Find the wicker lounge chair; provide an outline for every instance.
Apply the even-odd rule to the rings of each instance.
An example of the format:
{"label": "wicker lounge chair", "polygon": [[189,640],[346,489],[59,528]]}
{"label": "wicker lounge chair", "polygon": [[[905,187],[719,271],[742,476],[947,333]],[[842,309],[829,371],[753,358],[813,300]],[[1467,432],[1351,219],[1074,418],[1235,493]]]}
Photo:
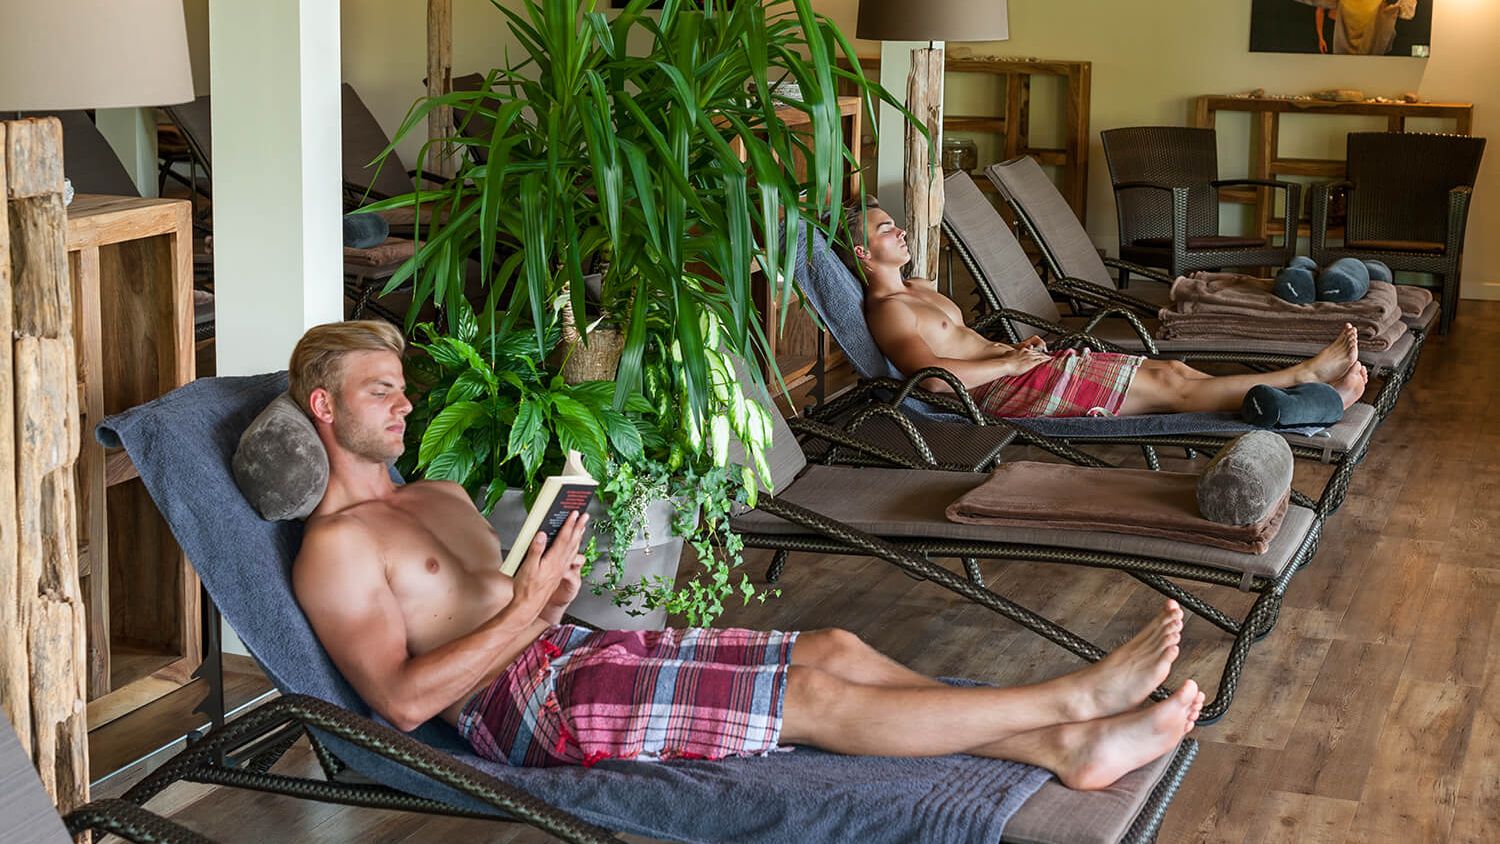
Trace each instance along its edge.
{"label": "wicker lounge chair", "polygon": [[[840,458],[857,450],[848,437],[865,437],[861,430],[850,430],[857,421],[877,419],[890,426],[923,413],[946,413],[947,427],[905,432],[913,441],[920,433],[935,453],[999,427],[1013,431],[1020,442],[1047,450],[1057,444],[1122,444],[1142,447],[1148,466],[1157,469],[1156,447],[1178,447],[1214,453],[1234,436],[1253,429],[1229,413],[1159,414],[1108,418],[995,420],[980,413],[959,386],[954,395],[934,395],[916,386],[934,375],[958,382],[942,370],[928,370],[905,377],[884,357],[868,331],[863,312],[861,285],[829,248],[819,232],[810,233],[808,260],[799,262],[797,281],[805,297],[864,381],[808,414],[795,427],[799,434],[814,434],[823,440],[810,443],[810,449],[821,462]],[[1300,502],[1327,517],[1342,504],[1352,472],[1364,455],[1375,427],[1375,410],[1368,405],[1356,404],[1339,424],[1316,434],[1283,432],[1297,456],[1332,464],[1333,471],[1315,500],[1294,492]],[[1001,308],[983,316],[974,327],[982,333],[1003,330],[1012,343],[1036,331],[1010,331],[1010,323],[1049,329],[1057,345],[1083,345],[1107,349],[1114,347],[1085,333],[1071,332],[1032,315],[1029,310]],[[1023,272],[1036,276],[1017,247],[1008,270],[990,263],[987,268],[1006,277]],[[1024,307],[1053,307],[1045,289],[1036,281],[1033,289],[1021,291],[1033,301],[1017,302]],[[887,460],[885,465],[956,469],[929,461]],[[834,445],[833,429],[843,429],[845,436]]]}
{"label": "wicker lounge chair", "polygon": [[[300,524],[260,520],[235,488],[228,462],[241,431],[270,399],[285,389],[285,374],[201,380],[106,421],[99,434],[107,443],[123,442],[146,485],[215,602],[285,696],[219,727],[126,793],[125,799],[138,806],[178,779],[324,801],[437,814],[524,821],[570,841],[619,842],[604,826],[662,839],[782,841],[821,837],[816,826],[830,816],[869,826],[893,817],[845,792],[881,762],[803,749],[754,759],[660,764],[605,761],[593,768],[512,768],[476,758],[450,727],[436,720],[406,735],[364,717],[370,711],[335,670],[292,598],[288,569],[301,535]],[[1074,792],[1050,781],[1020,805],[1000,840],[1031,843],[1150,842],[1196,751],[1196,742],[1184,741],[1176,751],[1132,773],[1104,792]],[[903,760],[879,772],[892,787],[910,788],[913,806],[895,808],[901,825],[915,823],[952,838],[947,823],[963,828],[962,811],[944,807],[994,801],[992,794],[951,778],[954,770],[978,776],[986,762],[969,757],[944,757],[934,760]],[[293,742],[309,739],[326,778],[291,777],[267,772]],[[217,690],[217,617],[210,626],[205,674]]]}
{"label": "wicker lounge chair", "polygon": [[[1218,179],[1216,135],[1213,129],[1161,126],[1117,128],[1099,133],[1110,172],[1117,208],[1120,256],[1130,262],[1168,269],[1173,277],[1196,270],[1229,267],[1286,266],[1294,255],[1296,237],[1285,237],[1282,246],[1274,246],[1264,237],[1219,234],[1219,191],[1228,187],[1258,187],[1284,192],[1284,231],[1293,232],[1300,212],[1300,184],[1264,179]],[[1119,267],[1121,287],[1126,287],[1132,267]]]}
{"label": "wicker lounge chair", "polygon": [[[1048,288],[1086,304],[1124,310],[1145,318],[1153,317],[1165,299],[1135,298],[1115,289],[1106,265],[1122,263],[1100,258],[1079,221],[1035,161],[1025,156],[988,167],[985,172],[1012,208],[1023,231],[1038,245],[1049,274]],[[1129,351],[1206,363],[1223,362],[1279,367],[1292,365],[1317,352],[1320,346],[1303,342],[1257,341],[1248,352],[1242,343],[1205,340],[1147,340],[1135,327],[1108,321],[1097,326],[1101,337]],[[1373,403],[1381,419],[1390,412],[1414,370],[1437,310],[1431,309],[1407,322],[1409,331],[1388,349],[1379,351],[1361,350],[1360,359],[1383,384]],[[1008,252],[1013,235],[998,234],[1004,223],[997,217],[984,228],[985,239],[994,238]],[[1010,278],[989,275],[991,281],[1005,280],[1031,288],[1035,274]],[[948,190],[964,195],[964,184],[949,185]],[[1146,276],[1170,284],[1171,278],[1154,274]],[[986,225],[982,216],[974,214],[980,225]],[[1043,317],[1056,313],[1055,307]]]}
{"label": "wicker lounge chair", "polygon": [[[1200,723],[1215,723],[1230,707],[1250,645],[1269,633],[1276,620],[1283,595],[1294,573],[1314,555],[1325,518],[1314,507],[1292,503],[1279,534],[1265,555],[1242,554],[1194,544],[1098,531],[1065,531],[952,523],[944,516],[947,505],[985,480],[980,473],[921,469],[836,466],[810,462],[789,428],[773,413],[776,429],[770,458],[774,495],[763,493],[755,509],[732,520],[747,546],[775,550],[767,580],[780,581],[790,552],[879,557],[917,579],[929,581],[1013,621],[1087,660],[1099,660],[1105,652],[1072,632],[988,589],[981,560],[995,560],[1069,564],[1120,570],[1173,599],[1233,637],[1216,694],[1204,708]],[[1257,598],[1241,620],[1232,617],[1174,581],[1215,584],[1257,593]],[[1049,442],[1042,447],[1077,465],[1105,467],[1109,464],[1061,444]],[[945,557],[958,564],[959,574],[933,561]]]}
{"label": "wicker lounge chair", "polygon": [[0,825],[8,844],[70,844],[75,836],[88,831],[112,834],[127,841],[160,844],[211,844],[206,838],[126,801],[111,799],[97,800],[79,807],[61,819],[38,776],[32,759],[22,748],[10,722],[0,715]]}
{"label": "wicker lounge chair", "polygon": [[[1310,256],[1322,265],[1346,256],[1381,260],[1394,270],[1433,273],[1441,282],[1441,333],[1447,333],[1458,307],[1463,247],[1469,206],[1486,140],[1467,136],[1396,132],[1360,132],[1347,134],[1348,180],[1313,186]],[[1330,201],[1334,192],[1342,192],[1349,198],[1343,247],[1328,247]]]}

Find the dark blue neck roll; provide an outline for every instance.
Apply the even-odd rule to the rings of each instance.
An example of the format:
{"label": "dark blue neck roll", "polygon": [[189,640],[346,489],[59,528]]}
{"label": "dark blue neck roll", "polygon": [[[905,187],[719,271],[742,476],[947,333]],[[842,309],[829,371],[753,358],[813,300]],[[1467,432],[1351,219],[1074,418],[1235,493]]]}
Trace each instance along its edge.
{"label": "dark blue neck roll", "polygon": [[1325,383],[1306,383],[1283,389],[1259,384],[1247,392],[1241,410],[1242,417],[1249,424],[1264,428],[1277,428],[1297,426],[1333,425],[1342,419],[1344,411],[1342,398],[1334,388]]}

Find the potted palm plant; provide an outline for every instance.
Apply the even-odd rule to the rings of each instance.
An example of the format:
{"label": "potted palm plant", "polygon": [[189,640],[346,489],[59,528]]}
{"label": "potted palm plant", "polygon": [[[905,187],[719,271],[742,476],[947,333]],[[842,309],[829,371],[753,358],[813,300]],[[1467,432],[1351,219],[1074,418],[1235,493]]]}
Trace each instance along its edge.
{"label": "potted palm plant", "polygon": [[[508,489],[533,485],[564,447],[578,447],[601,486],[608,514],[603,545],[616,549],[640,532],[653,502],[664,502],[676,533],[693,546],[702,568],[684,582],[664,573],[645,578],[622,572],[620,554],[610,554],[594,580],[635,609],[661,609],[709,624],[730,594],[756,595],[744,573],[734,576],[741,545],[728,527],[730,509],[770,482],[765,460],[772,410],[751,399],[761,385],[741,383],[732,359],[771,364],[754,299],[757,266],[780,297],[792,296],[793,254],[779,235],[806,222],[836,232],[850,153],[843,138],[835,81],[849,79],[871,111],[877,98],[901,106],[859,72],[836,68],[834,53],[855,57],[847,39],[806,0],[728,3],[711,0],[667,0],[653,11],[641,0],[607,16],[590,0],[523,0],[516,9],[496,3],[520,45],[520,59],[490,73],[483,88],[419,100],[396,134],[396,142],[422,127],[431,108],[450,106],[461,128],[486,127],[447,138],[467,153],[450,182],[370,207],[430,206],[434,223],[417,234],[421,247],[385,288],[411,285],[415,310],[430,301],[447,317],[426,348],[459,339],[506,385],[517,360],[501,353],[528,334],[539,383],[547,385],[550,416],[502,406],[518,397],[490,386],[484,374],[459,376],[457,364],[421,398],[431,414],[411,427],[425,475],[460,480],[488,511]],[[608,402],[583,405],[598,431],[583,422],[555,361],[594,352],[591,335],[605,327],[619,334],[613,379],[583,385],[585,395]],[[494,412],[452,411],[483,383]],[[746,466],[727,464],[730,437],[744,445]],[[476,364],[461,349],[448,359],[472,370]],[[550,447],[517,450],[548,436]],[[520,473],[509,461],[533,459]],[[601,272],[597,284],[584,283],[589,271]],[[468,379],[456,394],[447,383]]]}

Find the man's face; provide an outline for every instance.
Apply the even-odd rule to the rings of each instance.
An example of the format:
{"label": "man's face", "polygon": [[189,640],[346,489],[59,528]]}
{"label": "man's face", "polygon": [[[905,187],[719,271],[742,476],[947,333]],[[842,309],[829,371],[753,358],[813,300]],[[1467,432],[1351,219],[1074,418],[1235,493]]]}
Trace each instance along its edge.
{"label": "man's face", "polygon": [[910,261],[910,252],[906,240],[906,231],[896,225],[891,216],[884,209],[875,208],[867,211],[865,219],[867,243],[854,243],[856,257],[867,264],[874,266],[902,266]]}
{"label": "man's face", "polygon": [[347,354],[343,359],[342,383],[337,395],[331,396],[334,413],[332,427],[335,439],[341,447],[355,455],[374,462],[390,462],[400,456],[404,449],[405,418],[413,406],[404,394],[405,382],[400,357],[393,352],[363,351]]}

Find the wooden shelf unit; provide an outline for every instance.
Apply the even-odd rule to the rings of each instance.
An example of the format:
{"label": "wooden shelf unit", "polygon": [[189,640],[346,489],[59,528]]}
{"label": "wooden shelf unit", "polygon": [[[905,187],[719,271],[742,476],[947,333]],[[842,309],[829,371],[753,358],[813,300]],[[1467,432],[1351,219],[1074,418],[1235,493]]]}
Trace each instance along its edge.
{"label": "wooden shelf unit", "polygon": [[[949,54],[945,60],[945,71],[950,77],[955,74],[985,74],[1004,77],[1005,93],[994,114],[973,115],[944,113],[944,131],[997,134],[1003,136],[1003,160],[1029,154],[1042,165],[1060,167],[1059,188],[1079,219],[1085,219],[1089,144],[1091,63],[1086,61],[1050,60],[992,57],[959,57]],[[1065,87],[1061,98],[1064,146],[1056,148],[1033,147],[1030,142],[1031,112],[1031,82],[1035,76],[1059,77]],[[880,57],[860,57],[859,62],[866,76],[879,78]],[[976,182],[983,191],[993,192],[993,185],[979,172],[974,172]],[[995,162],[980,161],[979,170]],[[904,91],[896,91],[896,96],[904,96]]]}
{"label": "wooden shelf unit", "polygon": [[88,623],[87,658],[90,728],[120,714],[122,700],[136,707],[189,681],[202,658],[199,582],[125,453],[107,451],[93,439],[92,429],[104,417],[155,398],[194,379],[194,357],[190,205],[187,201],[79,195],[67,210],[67,248],[73,293],[83,438],[77,469],[80,570]]}
{"label": "wooden shelf unit", "polygon": [[[1201,128],[1215,128],[1217,113],[1221,111],[1244,112],[1252,115],[1249,178],[1272,179],[1285,176],[1314,178],[1324,181],[1336,181],[1346,177],[1346,166],[1343,160],[1284,157],[1279,155],[1280,118],[1284,114],[1384,117],[1387,131],[1404,132],[1408,119],[1434,119],[1453,120],[1453,133],[1467,135],[1472,131],[1473,105],[1467,103],[1347,102],[1261,98],[1221,95],[1202,95],[1194,99],[1192,125]],[[1253,187],[1220,191],[1221,200],[1254,205],[1255,235],[1261,237],[1285,235],[1284,226],[1278,217],[1268,190]],[[1309,235],[1309,221],[1302,215],[1298,235]],[[1331,237],[1342,238],[1342,229],[1330,228]]]}

